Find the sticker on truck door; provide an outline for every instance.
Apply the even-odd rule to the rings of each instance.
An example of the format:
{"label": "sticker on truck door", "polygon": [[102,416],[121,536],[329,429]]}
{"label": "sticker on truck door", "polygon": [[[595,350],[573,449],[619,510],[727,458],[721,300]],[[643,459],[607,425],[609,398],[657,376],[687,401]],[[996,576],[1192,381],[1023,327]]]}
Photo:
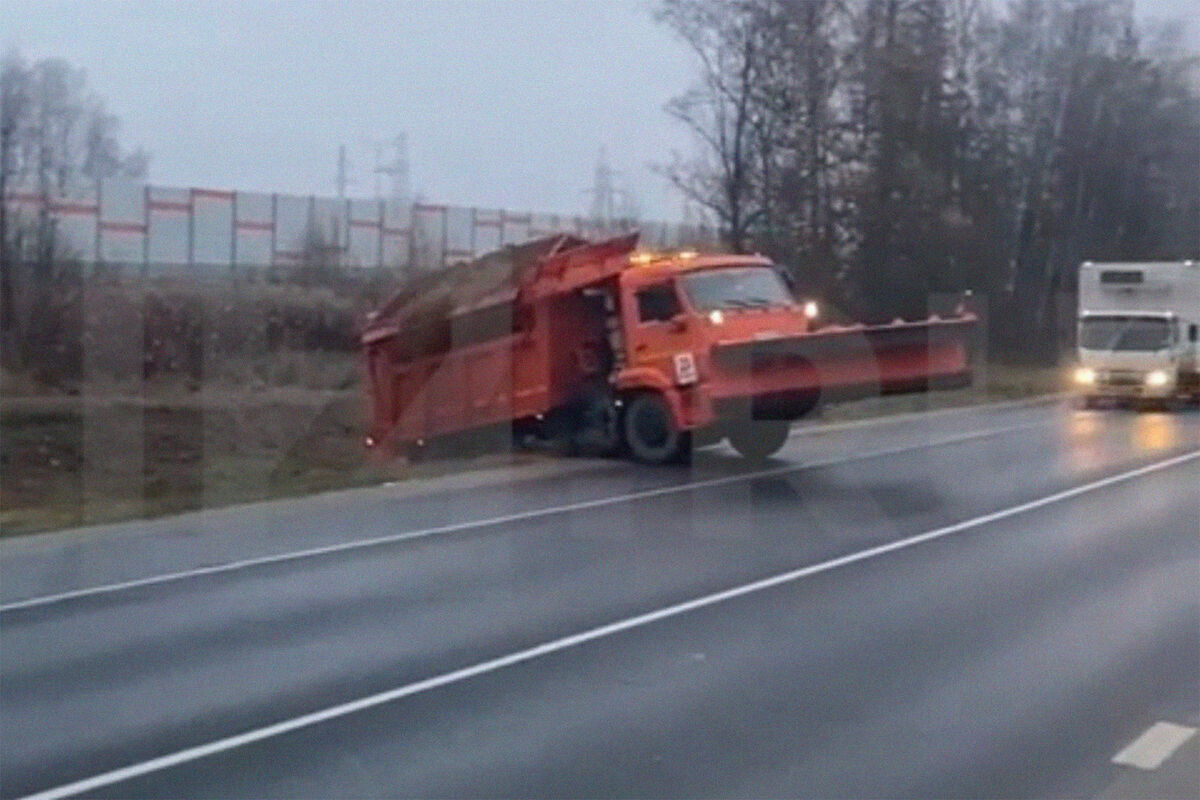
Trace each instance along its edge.
{"label": "sticker on truck door", "polygon": [[693,354],[689,352],[676,353],[673,357],[675,376],[677,384],[682,385],[690,385],[696,383],[698,379],[698,375],[695,360]]}

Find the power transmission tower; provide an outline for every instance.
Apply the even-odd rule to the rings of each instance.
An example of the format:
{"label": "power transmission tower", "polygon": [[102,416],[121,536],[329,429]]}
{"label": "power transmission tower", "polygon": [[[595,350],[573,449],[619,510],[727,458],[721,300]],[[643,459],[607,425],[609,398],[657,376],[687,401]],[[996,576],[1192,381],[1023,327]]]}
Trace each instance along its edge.
{"label": "power transmission tower", "polygon": [[615,193],[614,184],[615,171],[609,165],[605,148],[601,146],[595,168],[592,188],[586,191],[591,195],[591,216],[595,224],[603,228],[608,228],[615,215],[614,197]]}
{"label": "power transmission tower", "polygon": [[[389,176],[392,184],[392,199],[398,202],[405,202],[409,196],[409,164],[407,152],[407,139],[406,134],[402,132],[395,137],[389,142],[376,143],[376,196],[382,198],[380,176]],[[389,145],[393,151],[392,159],[388,163],[383,163],[383,153]]]}
{"label": "power transmission tower", "polygon": [[635,193],[617,186],[616,178],[620,173],[610,167],[605,147],[601,147],[599,153],[594,174],[592,187],[584,192],[591,196],[591,207],[590,216],[597,227],[608,230],[617,227],[619,223],[629,224],[636,220],[639,215],[639,206]]}

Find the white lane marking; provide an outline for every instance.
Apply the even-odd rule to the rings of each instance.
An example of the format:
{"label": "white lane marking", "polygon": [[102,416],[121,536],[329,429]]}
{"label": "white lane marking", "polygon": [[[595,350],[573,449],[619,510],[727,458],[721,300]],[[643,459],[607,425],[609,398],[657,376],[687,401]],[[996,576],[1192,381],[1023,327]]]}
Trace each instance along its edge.
{"label": "white lane marking", "polygon": [[1196,733],[1196,728],[1161,721],[1154,724],[1136,739],[1115,755],[1112,760],[1114,764],[1130,766],[1143,770],[1155,770],[1180,747]]}
{"label": "white lane marking", "polygon": [[952,437],[862,453],[848,457],[783,466],[567,504],[530,510],[491,518],[454,523],[294,551],[246,559],[78,589],[0,604],[0,613],[46,606],[77,599],[246,569],[340,553],[473,529],[493,526],[696,490],[716,487],[743,481],[899,454],[915,450],[961,443],[1025,429],[1050,425],[1048,420],[1015,426],[968,433]]}
{"label": "white lane marking", "polygon": [[906,538],[727,589],[549,641],[529,648],[341,704],[113,770],[26,796],[20,800],[56,800],[87,792],[220,753],[469,679],[663,620],[931,541],[1007,518],[1200,458],[1200,449],[1060,492],[1031,501]]}

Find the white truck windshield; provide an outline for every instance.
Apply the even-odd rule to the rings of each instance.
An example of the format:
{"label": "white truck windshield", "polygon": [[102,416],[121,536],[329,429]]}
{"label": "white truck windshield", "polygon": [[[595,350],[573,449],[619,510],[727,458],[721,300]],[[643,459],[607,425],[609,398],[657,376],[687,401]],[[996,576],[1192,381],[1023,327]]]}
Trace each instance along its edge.
{"label": "white truck windshield", "polygon": [[1119,316],[1087,317],[1080,322],[1079,337],[1079,346],[1085,349],[1119,351],[1153,351],[1162,349],[1170,345],[1170,323],[1165,317]]}

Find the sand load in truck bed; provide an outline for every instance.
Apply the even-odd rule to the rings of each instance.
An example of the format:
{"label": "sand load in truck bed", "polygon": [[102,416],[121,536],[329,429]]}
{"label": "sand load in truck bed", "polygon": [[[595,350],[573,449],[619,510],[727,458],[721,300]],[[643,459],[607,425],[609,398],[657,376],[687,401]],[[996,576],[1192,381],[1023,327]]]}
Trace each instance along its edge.
{"label": "sand load in truck bed", "polygon": [[372,317],[363,339],[368,340],[396,335],[401,358],[414,358],[446,351],[454,340],[481,332],[467,330],[455,331],[454,321],[472,312],[485,312],[472,317],[473,326],[511,325],[514,312],[513,303],[520,289],[537,279],[542,264],[547,257],[588,243],[565,233],[502,248],[471,261],[415,277],[403,285]]}

